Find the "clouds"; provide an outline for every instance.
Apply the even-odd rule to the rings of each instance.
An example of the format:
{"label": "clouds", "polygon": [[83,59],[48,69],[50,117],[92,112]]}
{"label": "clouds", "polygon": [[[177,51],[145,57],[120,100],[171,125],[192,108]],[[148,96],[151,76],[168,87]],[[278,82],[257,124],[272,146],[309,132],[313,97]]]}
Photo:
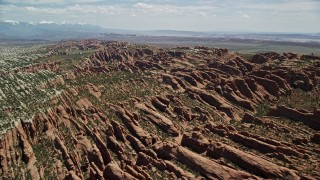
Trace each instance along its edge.
{"label": "clouds", "polygon": [[218,7],[212,6],[193,6],[185,5],[163,4],[152,4],[142,3],[140,2],[133,5],[134,9],[135,7],[134,11],[139,14],[143,14],[147,13],[149,15],[154,16],[161,15],[159,16],[166,15],[182,16],[186,17],[193,16],[201,17],[213,15],[211,16],[217,16],[214,14],[217,8]]}
{"label": "clouds", "polygon": [[56,22],[52,21],[49,21],[43,20],[38,23],[40,24],[54,24]]}
{"label": "clouds", "polygon": [[153,5],[139,2],[133,5],[134,9],[131,9],[134,11],[139,14],[148,13],[152,13],[154,16],[155,14],[153,13],[160,14],[164,15],[167,14],[176,14],[178,10],[177,9],[175,6],[171,5]]}
{"label": "clouds", "polygon": [[133,6],[119,5],[97,5],[79,4],[64,6],[53,7],[31,6],[32,5],[27,6],[5,5],[0,5],[0,8],[4,11],[14,11],[22,13],[24,10],[28,13],[40,14],[59,14],[63,15],[76,14],[82,13],[83,14],[91,14],[122,15],[130,15],[134,14],[136,16],[146,16],[144,15],[153,16],[175,15],[184,16],[210,16],[208,15],[216,16],[214,14],[216,7],[200,6],[181,6],[166,4],[160,5],[143,3],[139,2],[132,5]]}
{"label": "clouds", "polygon": [[4,20],[3,22],[9,23],[13,25],[18,25],[19,23],[19,21],[9,20]]}
{"label": "clouds", "polygon": [[136,8],[145,9],[151,9],[154,7],[151,5],[147,4],[139,2],[139,3],[134,4],[135,9]]}
{"label": "clouds", "polygon": [[75,4],[75,5],[64,7],[51,8],[51,7],[48,8],[31,6],[21,7],[12,5],[6,6],[0,6],[0,8],[3,7],[3,10],[8,11],[13,11],[22,13],[22,12],[26,11],[27,13],[40,14],[44,15],[45,14],[51,14],[60,15],[81,14],[102,14],[115,15],[119,14],[124,13],[124,9],[119,7],[113,6],[99,6],[85,5]]}
{"label": "clouds", "polygon": [[209,31],[221,30],[236,31],[292,31],[299,32],[301,31],[320,32],[320,27],[319,23],[320,15],[320,1],[312,0],[243,0],[241,1],[235,0],[132,0],[41,0],[0,0],[0,20],[11,19],[15,21],[41,22],[42,20],[58,22],[66,21],[71,23],[84,22],[90,24],[95,24],[110,28],[141,29],[169,29],[186,30]]}
{"label": "clouds", "polygon": [[242,17],[246,19],[251,19],[251,17],[249,15],[245,14],[243,14]]}
{"label": "clouds", "polygon": [[17,4],[45,4],[60,3],[64,2],[64,0],[2,0],[2,3]]}
{"label": "clouds", "polygon": [[262,10],[265,11],[279,11],[286,12],[313,11],[320,11],[320,1],[306,0],[308,1],[299,1],[294,0],[290,1],[280,1],[276,3],[271,3],[265,2],[259,3],[243,4],[238,7],[240,8],[244,8],[244,9],[260,11]]}
{"label": "clouds", "polygon": [[21,5],[43,5],[48,4],[46,5],[58,4],[62,5],[63,4],[76,4],[74,3],[80,4],[84,4],[95,3],[103,1],[104,0],[2,0],[2,2],[8,4]]}

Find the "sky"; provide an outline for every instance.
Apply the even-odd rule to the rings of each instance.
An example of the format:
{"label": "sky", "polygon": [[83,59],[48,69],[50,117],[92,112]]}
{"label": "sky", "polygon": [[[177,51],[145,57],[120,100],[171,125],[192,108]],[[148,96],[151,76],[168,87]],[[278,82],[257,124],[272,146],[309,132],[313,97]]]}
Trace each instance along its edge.
{"label": "sky", "polygon": [[141,30],[176,30],[195,31],[254,32],[263,32],[320,33],[320,0],[0,0],[0,21],[14,22],[15,21],[37,23],[77,23],[98,25],[107,28],[118,29]]}

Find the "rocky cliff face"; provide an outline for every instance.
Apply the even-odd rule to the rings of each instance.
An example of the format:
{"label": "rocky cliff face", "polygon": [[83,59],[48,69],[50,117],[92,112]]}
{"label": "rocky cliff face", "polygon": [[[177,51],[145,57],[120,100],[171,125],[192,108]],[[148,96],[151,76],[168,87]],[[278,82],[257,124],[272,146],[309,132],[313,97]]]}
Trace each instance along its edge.
{"label": "rocky cliff face", "polygon": [[45,103],[37,105],[39,109],[46,107],[40,111],[34,111],[29,121],[16,121],[14,126],[3,131],[0,142],[0,175],[8,179],[197,179],[316,179],[320,177],[319,168],[319,157],[320,99],[319,88],[320,68],[314,65],[320,62],[317,58],[303,56],[292,53],[279,54],[275,53],[258,54],[249,59],[225,49],[204,47],[160,49],[153,47],[114,42],[81,41],[83,42],[66,42],[49,48],[53,60],[69,55],[59,52],[77,48],[82,54],[90,51],[85,58],[76,56],[71,60],[47,62],[7,72],[2,76],[8,76],[19,73],[36,73],[45,70],[59,75],[41,83],[37,89],[59,89],[60,93],[45,99]]}

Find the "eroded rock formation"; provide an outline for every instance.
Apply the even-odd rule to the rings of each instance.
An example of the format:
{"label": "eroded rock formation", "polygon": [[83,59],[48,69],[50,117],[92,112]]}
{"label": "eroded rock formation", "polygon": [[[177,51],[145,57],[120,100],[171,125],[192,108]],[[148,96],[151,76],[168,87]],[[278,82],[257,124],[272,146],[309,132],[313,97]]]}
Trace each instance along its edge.
{"label": "eroded rock formation", "polygon": [[[254,55],[251,59],[244,59],[240,55],[221,48],[209,48],[200,46],[192,48],[184,47],[163,49],[127,43],[88,41],[65,42],[49,48],[51,57],[69,54],[68,49],[76,49],[85,53],[89,50],[96,50],[83,57],[75,60],[73,66],[65,67],[63,63],[53,62],[30,66],[6,74],[22,72],[27,73],[36,73],[44,70],[54,73],[61,72],[61,75],[53,78],[35,87],[42,89],[59,89],[59,94],[46,99],[40,105],[47,108],[35,112],[30,120],[21,119],[14,121],[11,129],[7,129],[1,136],[0,145],[0,176],[10,179],[163,179],[297,179],[315,179],[320,177],[319,168],[319,139],[320,121],[319,92],[320,68],[312,65],[319,63],[319,58],[291,53],[280,54],[272,52]],[[16,110],[12,108],[0,109],[8,115]],[[299,98],[305,98],[305,102],[295,106]],[[305,62],[303,67],[297,62]]]}

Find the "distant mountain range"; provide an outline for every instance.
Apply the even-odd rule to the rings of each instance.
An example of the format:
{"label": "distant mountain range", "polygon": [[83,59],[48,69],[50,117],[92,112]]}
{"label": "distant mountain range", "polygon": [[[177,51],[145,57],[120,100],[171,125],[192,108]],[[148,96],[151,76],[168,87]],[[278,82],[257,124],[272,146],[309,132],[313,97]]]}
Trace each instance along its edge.
{"label": "distant mountain range", "polygon": [[52,40],[56,39],[75,38],[89,37],[95,35],[102,33],[106,31],[105,29],[98,26],[89,25],[83,24],[59,24],[47,22],[48,23],[42,23],[34,24],[36,23],[18,22],[12,22],[0,22],[0,33],[2,38],[10,38],[33,39],[39,39]]}
{"label": "distant mountain range", "polygon": [[43,40],[57,40],[68,39],[91,38],[102,39],[107,36],[126,36],[130,37],[135,36],[164,36],[187,37],[210,38],[237,39],[245,39],[269,41],[301,42],[307,42],[320,43],[320,33],[309,34],[271,33],[251,33],[219,32],[201,32],[187,31],[165,30],[141,31],[103,28],[99,26],[86,24],[59,24],[45,21],[38,23],[34,23],[11,21],[0,21],[0,39],[15,39],[36,40],[34,39]]}

